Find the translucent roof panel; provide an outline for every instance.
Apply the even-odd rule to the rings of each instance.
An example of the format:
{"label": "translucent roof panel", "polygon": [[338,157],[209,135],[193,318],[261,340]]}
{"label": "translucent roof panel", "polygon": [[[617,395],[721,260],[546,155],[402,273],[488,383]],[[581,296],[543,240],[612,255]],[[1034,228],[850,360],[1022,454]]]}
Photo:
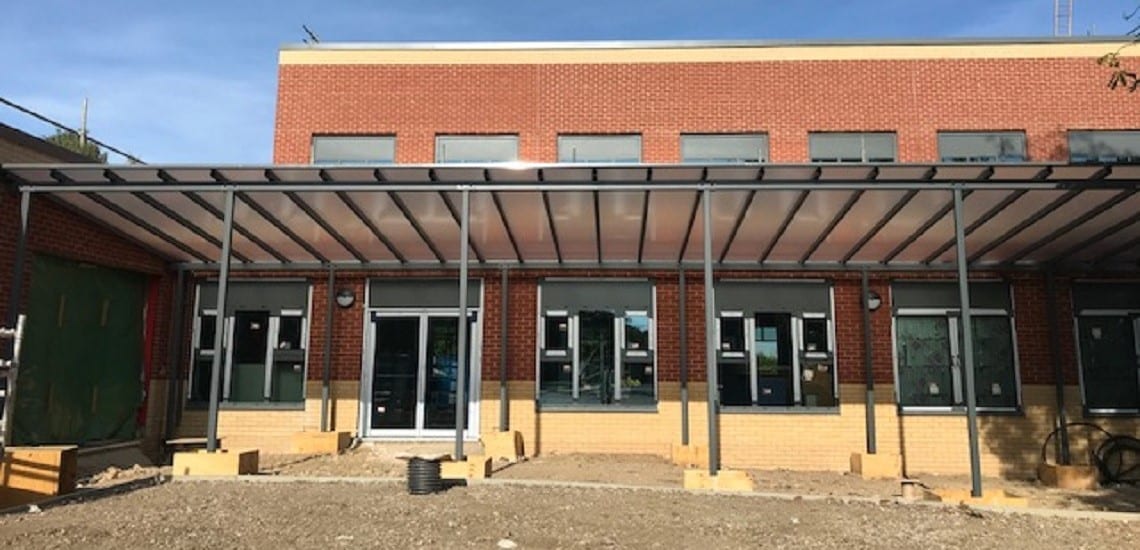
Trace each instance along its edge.
{"label": "translucent roof panel", "polygon": [[699,196],[696,191],[653,191],[649,197],[649,208],[643,255],[643,261],[675,262],[678,258],[685,235],[689,228],[689,220],[693,207]]}
{"label": "translucent roof panel", "polygon": [[809,260],[816,261],[841,261],[856,243],[860,241],[888,212],[906,192],[902,191],[873,191],[865,191],[844,218],[834,228]]}
{"label": "translucent roof panel", "polygon": [[[744,208],[749,192],[745,191],[722,191],[712,193],[712,217],[711,221],[712,235],[712,257],[714,262],[719,260],[740,212]],[[698,210],[693,223],[693,229],[685,253],[685,261],[699,261],[704,259],[704,229],[703,212],[703,204]],[[681,215],[688,215],[690,211],[686,211]]]}
{"label": "translucent roof panel", "polygon": [[600,192],[599,197],[599,209],[601,216],[602,253],[603,261],[636,261],[638,253],[645,200],[645,191],[623,191],[621,192]]}
{"label": "translucent roof panel", "polygon": [[[998,240],[1003,235],[1063,194],[1059,191],[1031,191],[1024,195],[966,237],[966,251],[968,257],[972,257],[983,248]],[[981,201],[979,197],[971,195],[965,206],[965,215],[967,228],[980,215],[981,215],[998,201]],[[939,257],[938,262],[953,262],[956,258],[956,249],[952,247]],[[952,216],[946,216],[950,221],[948,239],[954,239]]]}
{"label": "translucent roof panel", "polygon": [[[292,201],[284,193],[276,192],[269,193],[255,192],[246,195],[250,201],[259,205],[277,220],[323,256],[329,260],[346,262],[357,260],[354,256],[342,246],[312,218]],[[246,205],[252,211],[252,206]]]}
{"label": "translucent roof panel", "polygon": [[564,261],[598,261],[598,256],[593,197],[593,192],[578,191],[574,192],[552,192],[548,194],[551,211]]}
{"label": "translucent roof panel", "polygon": [[368,228],[364,223],[360,222],[351,209],[334,193],[298,193],[297,195],[326,221],[346,240],[369,261],[391,261],[397,259],[388,249]]}
{"label": "translucent roof panel", "polygon": [[415,230],[392,200],[388,193],[350,192],[345,196],[355,204],[375,225],[379,231],[395,245],[398,250],[409,262],[428,262],[437,261],[436,257],[428,246]]}
{"label": "translucent roof panel", "polygon": [[93,200],[78,193],[61,193],[56,195],[62,201],[86,212],[97,220],[106,224],[112,228],[131,237],[143,245],[169,258],[181,261],[197,261],[197,259],[190,256],[151,233],[143,231],[135,225],[97,203]]}
{"label": "translucent roof panel", "polygon": [[946,191],[922,191],[915,194],[878,233],[864,244],[851,259],[855,262],[877,262],[885,260],[894,249],[912,235],[940,209],[950,202],[950,193]]}
{"label": "translucent roof panel", "polygon": [[1105,257],[1109,254],[1128,243],[1140,238],[1140,222],[1123,229],[1110,238],[1107,238],[1091,244],[1077,251],[1071,256],[1070,260],[1081,262],[1091,262],[1105,260],[1109,263],[1120,263],[1136,256],[1135,246],[1131,251],[1124,251],[1112,257]]}
{"label": "translucent roof panel", "polygon": [[768,246],[783,220],[801,193],[800,191],[771,191],[756,194],[725,258],[725,262],[736,262],[753,263],[757,262]]}
{"label": "translucent roof panel", "polygon": [[524,261],[551,261],[558,260],[553,238],[541,193],[536,191],[497,192]]}
{"label": "translucent roof panel", "polygon": [[[948,211],[940,219],[897,256],[894,261],[908,263],[922,262],[940,248],[949,243],[952,244],[955,237],[954,218],[952,211]],[[997,190],[973,191],[964,200],[963,218],[966,228],[985,215],[987,211],[1011,194],[1011,191]],[[942,204],[928,212],[926,216],[914,227],[915,231],[941,208],[952,203],[952,194],[944,191]],[[970,238],[976,238],[987,233],[988,223],[967,237],[967,245]],[[952,259],[956,252],[952,246],[943,253]],[[1020,200],[1010,205],[1005,211],[1019,208]]]}
{"label": "translucent roof panel", "polygon": [[1056,208],[1050,213],[1011,237],[1006,242],[995,247],[977,260],[984,263],[989,262],[1004,262],[1019,251],[1045,237],[1088,212],[1106,200],[1116,195],[1118,191],[1106,190],[1089,190],[1081,193],[1072,200]]}
{"label": "translucent roof panel", "polygon": [[[434,192],[399,192],[395,194],[404,202],[413,218],[421,227],[447,261],[457,261],[460,256],[460,229],[440,193]],[[477,261],[473,251],[469,251],[469,258],[472,262]],[[456,203],[454,207],[458,209],[460,204]]]}
{"label": "translucent roof panel", "polygon": [[[241,200],[235,200],[234,221],[249,231],[259,239],[283,255],[291,261],[316,261],[316,259],[299,244],[277,228]],[[218,193],[218,202],[214,204],[220,211],[222,207],[222,196]],[[285,198],[278,193],[274,193],[277,197]],[[298,210],[298,214],[305,215]],[[313,223],[309,221],[305,223]]]}
{"label": "translucent roof panel", "polygon": [[[153,198],[185,218],[208,234],[214,236],[220,241],[222,237],[223,225],[222,220],[197,204],[183,193],[149,193]],[[275,257],[258,245],[254,243],[238,231],[233,231],[231,246],[235,254],[240,254],[255,262],[269,262],[278,261]],[[196,195],[211,204],[221,204],[224,199],[222,193],[197,193]]]}
{"label": "translucent roof panel", "polygon": [[220,248],[216,247],[181,224],[145,203],[143,199],[127,193],[101,193],[102,198],[126,211],[187,246],[197,251],[207,258],[217,258],[220,254]]}
{"label": "translucent roof panel", "polygon": [[[1103,212],[1098,216],[1082,224],[1073,230],[1046,243],[1036,250],[1028,254],[1025,259],[1031,262],[1043,262],[1055,260],[1058,255],[1064,254],[1071,250],[1075,253],[1081,251],[1083,243],[1103,232],[1108,230],[1140,213],[1140,195],[1133,195],[1132,197]],[[1108,236],[1105,241],[1116,242],[1116,236]]]}
{"label": "translucent roof panel", "polygon": [[[470,192],[469,217],[469,234],[471,240],[487,261],[517,261],[516,256],[490,192]],[[461,206],[462,196],[461,192],[448,192],[447,195],[451,202],[458,210]]]}
{"label": "translucent roof panel", "polygon": [[799,261],[852,194],[852,191],[813,191],[808,196],[780,239],[772,249],[767,261],[782,262]]}

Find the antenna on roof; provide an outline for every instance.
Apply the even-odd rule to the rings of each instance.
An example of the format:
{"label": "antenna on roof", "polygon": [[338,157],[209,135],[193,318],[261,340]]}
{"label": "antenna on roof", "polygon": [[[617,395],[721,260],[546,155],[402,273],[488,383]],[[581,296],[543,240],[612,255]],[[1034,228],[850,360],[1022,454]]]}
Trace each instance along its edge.
{"label": "antenna on roof", "polygon": [[316,44],[320,42],[319,37],[311,30],[307,26],[303,24],[302,28],[309,38],[303,39],[302,42],[308,44]]}
{"label": "antenna on roof", "polygon": [[1072,36],[1073,10],[1073,0],[1054,0],[1054,26],[1053,35],[1056,37],[1067,37]]}

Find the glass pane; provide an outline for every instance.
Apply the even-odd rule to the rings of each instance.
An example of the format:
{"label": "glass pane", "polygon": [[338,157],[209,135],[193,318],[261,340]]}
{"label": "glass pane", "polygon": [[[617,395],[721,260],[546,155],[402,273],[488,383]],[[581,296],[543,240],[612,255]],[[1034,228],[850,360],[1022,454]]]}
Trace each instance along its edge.
{"label": "glass pane", "polygon": [[648,316],[642,315],[633,315],[625,317],[625,342],[626,350],[650,350],[650,320]]}
{"label": "glass pane", "polygon": [[304,364],[299,362],[275,362],[272,373],[270,400],[274,402],[302,402],[304,398]]}
{"label": "glass pane", "polygon": [[815,133],[809,135],[809,152],[812,162],[894,162],[896,158],[895,145],[895,135],[891,133]]}
{"label": "glass pane", "polygon": [[904,316],[896,318],[897,352],[900,404],[904,406],[949,406],[954,405],[950,351],[949,320],[944,317],[925,317]]}
{"label": "glass pane", "polygon": [[895,134],[891,133],[872,133],[868,134],[863,134],[864,160],[867,162],[894,162],[896,158]]}
{"label": "glass pane", "polygon": [[371,394],[371,428],[398,428],[411,429],[415,425],[416,393],[419,359],[419,317],[390,317],[377,319],[374,324],[375,336],[374,367]]}
{"label": "glass pane", "polygon": [[1074,163],[1135,163],[1140,162],[1140,131],[1074,131],[1069,133],[1070,161]]}
{"label": "glass pane", "polygon": [[233,345],[229,400],[236,402],[259,402],[265,400],[265,377],[268,336],[269,311],[236,311],[234,317]]}
{"label": "glass pane", "polygon": [[722,351],[735,352],[741,352],[745,351],[745,337],[744,320],[741,316],[736,318],[720,318],[720,345]]}
{"label": "glass pane", "polygon": [[[458,362],[458,317],[428,317],[427,354],[428,367],[425,394],[425,429],[454,429],[456,420],[456,401],[459,375]],[[470,338],[467,337],[468,359],[465,364],[465,378],[470,384]],[[471,394],[465,391],[466,400],[470,401]],[[470,333],[470,325],[468,325],[468,336]]]}
{"label": "glass pane", "polygon": [[804,327],[804,351],[809,352],[830,352],[827,326],[828,322],[826,319],[805,319],[803,323]]}
{"label": "glass pane", "polygon": [[597,136],[558,136],[558,160],[565,163],[582,162],[636,163],[641,161],[641,137],[637,135],[601,135]]}
{"label": "glass pane", "polygon": [[573,404],[572,391],[572,379],[573,373],[572,364],[568,361],[545,361],[540,364],[540,390],[539,401],[544,404]]}
{"label": "glass pane", "polygon": [[569,349],[568,317],[564,315],[547,315],[544,320],[544,335],[543,350],[565,350]]}
{"label": "glass pane", "polygon": [[754,350],[758,381],[758,390],[757,403],[761,405],[789,406],[794,404],[793,371],[793,354],[791,332],[791,316],[787,314],[757,314],[755,318],[755,327]]}
{"label": "glass pane", "polygon": [[212,356],[199,356],[193,366],[190,382],[190,394],[188,400],[191,402],[208,402],[209,397],[212,363],[213,359]]}
{"label": "glass pane", "polygon": [[681,140],[681,150],[682,162],[693,163],[740,163],[744,162],[753,163],[766,162],[768,158],[768,141],[766,135],[682,135]]}
{"label": "glass pane", "polygon": [[972,318],[972,330],[974,337],[975,388],[977,405],[981,407],[1017,407],[1017,391],[1011,323],[1010,317],[976,316]]}
{"label": "glass pane", "polygon": [[622,394],[622,402],[626,404],[639,405],[651,405],[655,403],[654,377],[654,368],[652,363],[634,362],[628,362],[623,365]]}
{"label": "glass pane", "polygon": [[1137,368],[1138,364],[1133,321],[1127,316],[1113,316],[1091,317],[1083,316],[1078,319],[1080,353],[1086,405],[1092,409],[1140,409],[1140,389],[1137,378]]}
{"label": "glass pane", "polygon": [[217,315],[202,315],[200,319],[199,344],[199,348],[203,350],[212,350],[215,343],[217,324]]}
{"label": "glass pane", "polygon": [[278,334],[278,340],[275,345],[276,349],[284,350],[295,349],[303,349],[304,345],[302,341],[302,332],[303,318],[299,316],[281,316]]}
{"label": "glass pane", "polygon": [[749,406],[753,404],[751,396],[751,383],[748,363],[744,362],[723,362],[718,365],[718,383],[721,406]]}
{"label": "glass pane", "polygon": [[518,136],[441,136],[436,138],[436,161],[440,163],[510,162],[518,159]]}
{"label": "glass pane", "polygon": [[1018,132],[1000,132],[978,133],[964,132],[960,133],[940,133],[938,137],[939,153],[942,162],[1021,162],[1026,160],[1026,142],[1024,133]]}
{"label": "glass pane", "polygon": [[579,315],[579,403],[610,404],[613,400],[614,357],[616,341],[614,331],[614,314],[610,312],[596,311],[582,311]]}
{"label": "glass pane", "polygon": [[394,162],[395,137],[387,136],[314,136],[313,141],[313,164],[357,163],[378,164],[385,164]]}

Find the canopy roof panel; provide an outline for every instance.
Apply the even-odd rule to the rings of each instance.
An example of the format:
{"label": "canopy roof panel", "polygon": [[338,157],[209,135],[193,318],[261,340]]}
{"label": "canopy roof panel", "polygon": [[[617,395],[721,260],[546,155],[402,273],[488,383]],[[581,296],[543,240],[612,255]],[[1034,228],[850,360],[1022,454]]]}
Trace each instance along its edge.
{"label": "canopy roof panel", "polygon": [[973,267],[1136,269],[1140,250],[1140,166],[1033,164],[977,165],[947,164],[729,164],[499,164],[479,165],[289,166],[7,165],[0,167],[0,178],[28,193],[50,194],[171,261],[211,269],[219,261],[225,193],[235,193],[233,258],[246,266],[372,265],[443,266],[459,261],[463,190],[469,191],[470,240],[467,245],[472,263],[526,265],[671,265],[699,263],[704,257],[701,190],[711,189],[712,257],[720,266],[901,269],[950,268],[956,256],[951,191],[960,187],[965,195],[963,214],[967,256]]}

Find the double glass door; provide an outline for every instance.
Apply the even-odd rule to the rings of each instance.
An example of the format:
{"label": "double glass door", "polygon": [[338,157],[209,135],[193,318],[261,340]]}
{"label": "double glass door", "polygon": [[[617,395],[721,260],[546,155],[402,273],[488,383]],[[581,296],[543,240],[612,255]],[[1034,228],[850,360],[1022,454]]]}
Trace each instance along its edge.
{"label": "double glass door", "polygon": [[[369,436],[445,436],[455,433],[456,403],[459,377],[458,362],[459,336],[458,315],[454,313],[395,313],[373,312],[369,329],[370,359],[368,380],[366,423]],[[466,429],[473,429],[478,400],[472,391],[477,388],[472,373],[479,371],[471,366],[478,355],[471,352],[479,346],[471,338],[479,332],[473,329],[477,321],[473,316],[467,324],[468,333],[466,355]]]}

